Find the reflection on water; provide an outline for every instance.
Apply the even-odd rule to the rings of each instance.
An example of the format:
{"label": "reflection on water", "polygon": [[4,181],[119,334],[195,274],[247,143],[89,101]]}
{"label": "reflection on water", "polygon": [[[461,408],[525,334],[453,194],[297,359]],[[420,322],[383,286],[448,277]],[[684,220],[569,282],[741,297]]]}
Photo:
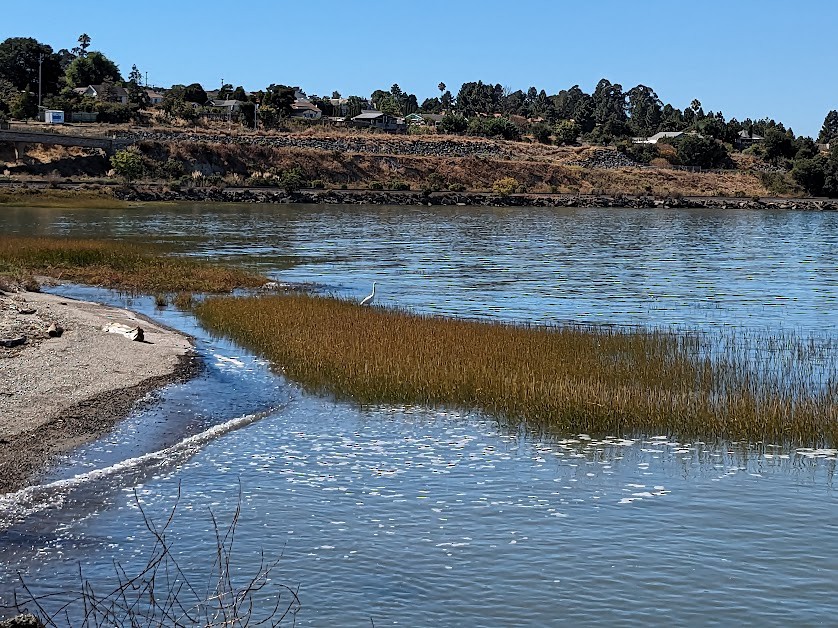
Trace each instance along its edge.
{"label": "reflection on water", "polygon": [[[430,312],[524,320],[704,327],[730,325],[752,328],[801,328],[807,331],[834,329],[838,288],[838,215],[825,212],[649,209],[433,208],[299,205],[289,206],[185,206],[173,208],[80,211],[5,209],[0,216],[0,230],[8,232],[127,238],[173,243],[185,254],[233,260],[288,281],[321,282],[327,291],[360,296],[367,294],[373,280],[379,280],[380,301]],[[280,270],[288,256],[303,262],[292,270]]]}
{"label": "reflection on water", "polygon": [[[73,454],[49,476],[57,484],[29,497],[27,515],[0,534],[0,598],[8,601],[18,569],[41,591],[61,590],[82,569],[102,589],[113,580],[113,560],[139,566],[151,543],[134,499],[135,492],[152,518],[165,517],[182,489],[171,537],[178,559],[191,574],[205,573],[215,547],[209,511],[228,522],[239,498],[243,509],[236,538],[236,574],[251,575],[260,550],[282,558],[275,577],[299,589],[303,607],[296,620],[303,625],[400,625],[709,624],[831,624],[838,609],[833,587],[838,568],[834,450],[787,450],[770,443],[753,445],[675,442],[659,434],[631,440],[575,435],[551,439],[505,429],[485,417],[460,412],[398,407],[362,408],[306,395],[271,372],[264,362],[228,343],[208,338],[188,316],[167,310],[154,316],[195,335],[207,368],[196,381],[171,387],[107,437]],[[3,230],[177,240],[182,254],[238,257],[283,280],[320,281],[328,291],[361,295],[378,279],[383,301],[429,311],[527,320],[719,327],[732,324],[754,332],[792,328],[831,334],[835,326],[834,217],[828,214],[670,211],[339,208],[309,206],[103,212],[11,212],[0,217]],[[21,495],[0,500],[0,517],[21,519]],[[265,417],[233,431],[206,432],[261,411]],[[308,260],[293,270],[270,269],[276,255]],[[82,288],[74,293],[106,300],[115,296]],[[153,313],[149,300],[138,300],[132,306]],[[185,439],[198,436],[200,447],[181,447]],[[175,447],[160,458],[141,456]]]}

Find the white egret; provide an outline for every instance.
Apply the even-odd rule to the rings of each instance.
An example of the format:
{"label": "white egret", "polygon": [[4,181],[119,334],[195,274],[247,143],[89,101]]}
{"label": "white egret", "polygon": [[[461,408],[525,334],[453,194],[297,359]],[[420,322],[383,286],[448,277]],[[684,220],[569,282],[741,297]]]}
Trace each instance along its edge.
{"label": "white egret", "polygon": [[375,295],[375,290],[376,282],[374,281],[372,286],[372,290],[371,294],[370,294],[362,300],[359,303],[362,307],[371,303]]}

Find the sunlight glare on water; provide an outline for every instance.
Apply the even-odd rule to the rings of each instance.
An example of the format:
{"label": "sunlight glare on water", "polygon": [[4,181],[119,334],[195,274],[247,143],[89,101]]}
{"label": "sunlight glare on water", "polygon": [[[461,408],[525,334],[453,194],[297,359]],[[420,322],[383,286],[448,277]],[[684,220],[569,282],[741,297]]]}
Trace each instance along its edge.
{"label": "sunlight glare on water", "polygon": [[[838,568],[834,448],[789,450],[774,444],[678,442],[658,433],[630,439],[582,434],[540,438],[471,413],[407,407],[361,407],[308,395],[276,375],[264,361],[225,341],[207,337],[190,316],[97,290],[67,287],[64,294],[126,304],[194,335],[206,369],[193,381],[168,388],[111,434],[75,452],[52,470],[46,480],[57,483],[24,503],[21,496],[0,498],[0,599],[7,604],[19,570],[38,590],[51,591],[76,580],[79,564],[100,589],[113,582],[113,560],[140,565],[151,543],[133,494],[154,519],[164,518],[182,491],[171,533],[179,559],[189,574],[204,574],[215,546],[209,511],[228,522],[240,498],[242,510],[236,535],[236,574],[250,574],[261,550],[281,559],[274,578],[298,588],[303,607],[296,619],[300,625],[463,625],[648,624],[655,625],[831,623],[838,612],[834,589]],[[78,212],[15,210],[0,217],[5,232],[136,238],[173,242],[182,254],[232,260],[284,281],[315,282],[323,292],[363,297],[375,279],[381,302],[436,313],[546,322],[570,321],[713,329],[733,326],[756,332],[784,329],[835,334],[837,216],[798,212],[377,208],[291,207],[207,207]],[[257,412],[266,417],[232,430],[211,430]],[[141,457],[172,447],[176,450],[151,463]],[[177,448],[191,437],[201,446]],[[285,256],[302,262],[286,270]]]}

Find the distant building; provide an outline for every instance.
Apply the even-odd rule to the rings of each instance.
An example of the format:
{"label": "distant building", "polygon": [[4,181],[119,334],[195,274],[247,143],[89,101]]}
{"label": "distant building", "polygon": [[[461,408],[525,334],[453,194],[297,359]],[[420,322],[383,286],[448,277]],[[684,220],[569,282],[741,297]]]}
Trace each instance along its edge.
{"label": "distant building", "polygon": [[99,85],[92,85],[82,88],[75,88],[75,92],[82,96],[91,97],[99,101],[112,102],[117,102],[123,104],[128,104],[129,100],[129,93],[124,87],[105,84]]}
{"label": "distant building", "polygon": [[149,99],[150,105],[157,105],[162,103],[164,99],[164,95],[152,89],[146,89],[145,91]]}
{"label": "distant building", "polygon": [[408,114],[404,119],[405,123],[409,125],[414,125],[427,126],[435,128],[438,123],[442,120],[443,115],[439,114],[417,113]]}
{"label": "distant building", "polygon": [[740,149],[745,149],[758,142],[764,141],[764,137],[749,131],[743,130],[738,133],[735,143],[736,147]]}
{"label": "distant building", "polygon": [[685,134],[683,132],[660,132],[646,138],[637,137],[633,139],[633,143],[640,144],[657,144],[661,140],[666,138],[673,139]]}
{"label": "distant building", "polygon": [[361,114],[352,118],[352,122],[355,126],[381,130],[391,132],[400,132],[406,130],[406,124],[404,118],[396,118],[386,113],[375,110],[363,110]]}
{"label": "distant building", "polygon": [[293,103],[291,105],[291,117],[313,120],[319,120],[322,116],[322,111],[315,105],[307,99],[298,99]]}
{"label": "distant building", "polygon": [[243,102],[238,100],[216,99],[210,100],[205,105],[216,112],[231,114],[238,113],[240,110]]}

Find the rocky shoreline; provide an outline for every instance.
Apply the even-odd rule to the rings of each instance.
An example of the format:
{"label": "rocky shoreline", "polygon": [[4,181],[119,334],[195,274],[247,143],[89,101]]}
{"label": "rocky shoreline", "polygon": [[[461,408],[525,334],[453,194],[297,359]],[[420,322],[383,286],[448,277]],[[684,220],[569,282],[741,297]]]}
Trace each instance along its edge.
{"label": "rocky shoreline", "polygon": [[487,193],[462,192],[387,191],[359,190],[305,190],[290,192],[276,188],[240,188],[196,187],[177,190],[165,188],[116,188],[113,195],[120,200],[134,202],[182,201],[193,202],[278,203],[384,205],[438,206],[547,207],[651,208],[776,209],[823,211],[838,211],[838,199],[790,198],[685,197],[675,196],[663,198],[648,196],[602,195],[522,194],[503,196]]}

